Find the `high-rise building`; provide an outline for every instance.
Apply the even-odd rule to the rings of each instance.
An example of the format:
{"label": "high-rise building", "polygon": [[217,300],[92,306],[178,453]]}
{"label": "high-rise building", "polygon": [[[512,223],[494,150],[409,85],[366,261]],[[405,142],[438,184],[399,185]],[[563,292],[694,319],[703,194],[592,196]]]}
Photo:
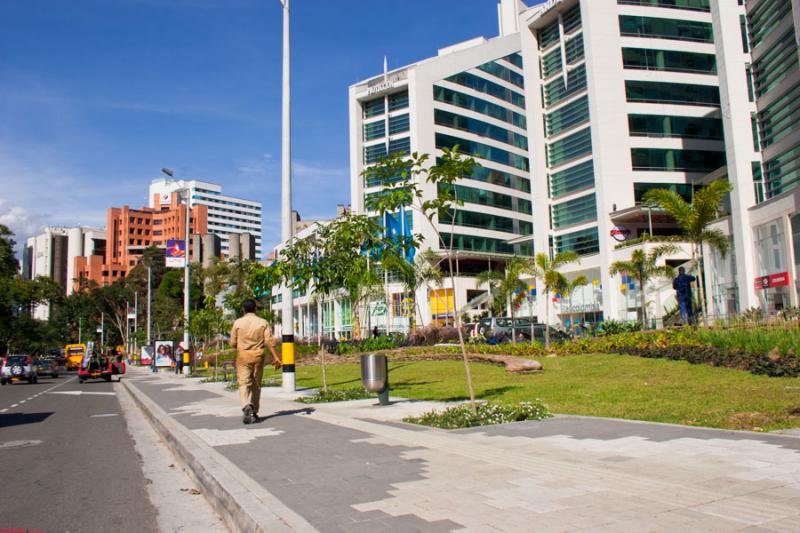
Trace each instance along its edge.
{"label": "high-rise building", "polygon": [[[508,242],[533,233],[530,168],[526,122],[526,97],[517,21],[523,5],[515,0],[504,0],[499,8],[501,36],[491,39],[477,38],[439,50],[437,56],[359,82],[349,88],[350,117],[351,202],[354,212],[367,215],[366,200],[373,195],[380,195],[385,184],[365,182],[361,172],[389,153],[409,154],[415,152],[436,155],[440,149],[458,146],[461,152],[474,157],[480,166],[455,184],[456,194],[465,204],[458,209],[451,232],[452,213],[443,213],[431,223],[417,211],[410,209],[389,215],[384,222],[388,231],[422,234],[424,238],[421,248],[440,252],[449,247],[452,233],[453,249],[457,252],[455,288],[447,280],[442,288],[421,291],[417,296],[428,324],[432,320],[453,321],[453,296],[460,311],[471,300],[486,291],[477,287],[475,274],[490,269],[499,269],[514,254],[531,255],[530,245]],[[418,185],[430,197],[449,193],[423,181]],[[403,291],[399,285],[392,290],[393,298]]]}
{"label": "high-rise building", "polygon": [[208,211],[208,232],[220,237],[222,253],[226,257],[230,257],[229,242],[230,234],[251,234],[255,240],[255,251],[257,258],[262,256],[262,206],[260,202],[224,195],[220,185],[196,180],[177,181],[160,178],[152,181],[149,190],[149,204],[152,208],[157,197],[168,197],[170,193],[186,187],[190,188],[191,206],[204,205]]}
{"label": "high-rise building", "polygon": [[[106,236],[104,230],[86,227],[46,227],[41,234],[28,238],[22,251],[22,274],[24,279],[34,279],[38,277],[50,277],[62,287],[66,296],[73,293],[73,282],[76,277],[75,264],[77,258],[100,258],[105,254]],[[49,307],[39,305],[34,311],[34,318],[45,320],[49,317]]]}
{"label": "high-rise building", "polygon": [[[118,208],[109,208],[107,218],[105,255],[102,262],[94,258],[78,257],[75,264],[76,284],[91,280],[101,285],[107,285],[127,275],[138,263],[145,249],[152,246],[165,247],[168,240],[184,240],[186,229],[186,208],[180,197],[180,193],[174,192],[163,198],[157,197],[153,207],[135,209],[125,206]],[[197,205],[191,208],[190,221],[190,234],[205,235],[208,231],[208,217],[206,205]],[[194,239],[190,238],[187,251],[188,257],[198,257],[192,248]]]}
{"label": "high-rise building", "polygon": [[757,108],[757,122],[763,166],[753,163],[754,172],[763,177],[763,187],[757,196],[758,204],[749,210],[749,223],[754,251],[755,279],[750,281],[756,292],[758,305],[768,313],[773,313],[791,305],[800,306],[800,173],[800,56],[798,52],[800,40],[800,0],[747,0],[746,5],[752,61],[752,84],[750,88],[751,99],[755,97]]}

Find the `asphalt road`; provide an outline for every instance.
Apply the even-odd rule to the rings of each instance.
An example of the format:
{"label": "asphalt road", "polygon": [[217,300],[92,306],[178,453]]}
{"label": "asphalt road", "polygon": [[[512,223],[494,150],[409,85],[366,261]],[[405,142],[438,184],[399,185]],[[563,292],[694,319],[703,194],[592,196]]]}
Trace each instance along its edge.
{"label": "asphalt road", "polygon": [[157,532],[156,511],[148,498],[145,479],[114,388],[114,384],[101,381],[79,384],[74,373],[62,373],[58,379],[40,378],[38,384],[17,383],[0,387],[0,525],[0,529],[21,528],[50,532]]}

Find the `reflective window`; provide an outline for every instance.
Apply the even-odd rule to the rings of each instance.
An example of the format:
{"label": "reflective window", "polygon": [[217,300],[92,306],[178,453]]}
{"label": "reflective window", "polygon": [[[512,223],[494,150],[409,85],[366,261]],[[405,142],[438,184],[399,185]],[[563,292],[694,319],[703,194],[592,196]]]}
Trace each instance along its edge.
{"label": "reflective window", "polygon": [[388,105],[389,111],[392,111],[400,109],[407,108],[409,105],[408,91],[392,94],[388,96]]}
{"label": "reflective window", "polygon": [[588,96],[584,96],[556,110],[551,112],[546,115],[546,132],[548,136],[554,136],[561,132],[583,123],[589,120]]}
{"label": "reflective window", "polygon": [[558,77],[545,85],[545,105],[548,106],[554,105],[572,95],[584,90],[586,87],[586,73],[584,64],[570,71],[567,76],[566,85],[563,76]]}
{"label": "reflective window", "polygon": [[800,128],[800,85],[794,85],[791,89],[763,108],[759,115],[762,145],[765,147],[779,141]]}
{"label": "reflective window", "polygon": [[587,255],[594,254],[599,252],[599,238],[597,228],[591,228],[555,237],[554,241],[556,253],[568,251],[572,251],[580,255]]}
{"label": "reflective window", "polygon": [[435,100],[480,113],[509,123],[524,129],[526,128],[526,120],[524,116],[505,107],[476,97],[438,86],[434,86],[433,89]]}
{"label": "reflective window", "polygon": [[619,15],[620,32],[622,36],[644,37],[710,43],[714,43],[712,24],[705,22],[627,15]]}
{"label": "reflective window", "polygon": [[521,108],[525,108],[525,101],[523,95],[505,87],[470,73],[464,72],[448,77],[446,80],[492,96],[506,101]]}
{"label": "reflective window", "polygon": [[386,136],[385,135],[385,122],[382,120],[370,123],[365,123],[363,126],[363,140],[367,141]]}
{"label": "reflective window", "polygon": [[410,138],[408,137],[398,139],[393,139],[389,141],[388,152],[391,154],[397,153],[401,155],[406,155],[410,154]]}
{"label": "reflective window", "polygon": [[581,22],[580,3],[573,8],[562,14],[562,21],[564,32],[567,35],[581,28]]}
{"label": "reflective window", "polygon": [[760,1],[748,12],[750,32],[750,42],[752,47],[755,47],[763,41],[771,32],[776,27],[785,19],[792,16],[791,0]]}
{"label": "reflective window", "polygon": [[690,10],[709,12],[710,10],[710,0],[618,0],[618,4],[623,5],[637,5]]}
{"label": "reflective window", "polygon": [[[453,248],[457,250],[487,253],[498,253],[511,255],[515,253],[519,255],[530,256],[532,251],[531,246],[527,244],[515,246],[509,244],[503,240],[484,237],[478,237],[470,235],[453,234]],[[451,237],[450,233],[442,233],[442,239],[447,247],[449,246]]]}
{"label": "reflective window", "polygon": [[488,73],[500,79],[524,89],[524,80],[522,75],[506,67],[501,65],[494,61],[490,61],[476,67],[480,70]]}
{"label": "reflective window", "polygon": [[523,149],[527,150],[528,146],[527,140],[525,136],[486,122],[472,118],[459,115],[446,111],[436,109],[434,117],[435,124],[473,133],[480,136],[490,138]]}
{"label": "reflective window", "polygon": [[622,48],[624,68],[631,69],[653,70],[681,72],[716,74],[716,55],[681,51],[673,51],[636,48]]}
{"label": "reflective window", "polygon": [[668,171],[695,172],[702,172],[707,173],[726,165],[725,152],[694,150],[666,149],[649,148],[632,148],[631,153],[633,170]]}
{"label": "reflective window", "polygon": [[566,60],[569,65],[575,64],[584,58],[583,34],[581,34],[565,42],[565,52]]}
{"label": "reflective window", "polygon": [[711,106],[719,106],[720,102],[719,90],[717,86],[707,85],[697,85],[682,83],[673,83],[629,80],[625,82],[627,99],[630,102],[637,102],[694,105]]}
{"label": "reflective window", "polygon": [[519,198],[509,195],[461,185],[455,185],[454,188],[445,184],[438,184],[438,192],[441,197],[453,197],[452,191],[455,190],[455,198],[460,201],[467,203],[483,205],[514,211],[526,214],[532,214],[532,205],[530,201]]}
{"label": "reflective window", "polygon": [[678,194],[687,202],[692,202],[693,190],[691,184],[681,183],[666,184],[664,183],[646,183],[640,182],[638,183],[634,183],[634,193],[635,203],[638,205],[643,203],[643,199],[647,192],[656,189],[662,189],[672,191]]}
{"label": "reflective window", "polygon": [[764,164],[764,173],[767,198],[771,198],[782,193],[800,186],[800,144],[768,160]]}
{"label": "reflective window", "polygon": [[554,230],[567,226],[584,222],[597,220],[597,213],[596,198],[594,193],[574,199],[558,204],[552,205],[552,221]]}
{"label": "reflective window", "polygon": [[756,94],[760,97],[775,87],[792,74],[798,70],[798,49],[794,29],[792,28],[783,36],[753,64]]}
{"label": "reflective window", "polygon": [[723,140],[723,129],[722,120],[718,118],[686,117],[659,115],[644,115],[632,114],[628,116],[630,136],[694,138],[716,140]]}
{"label": "reflective window", "polygon": [[550,175],[550,196],[555,199],[570,193],[593,187],[595,183],[593,169],[593,161],[590,160],[552,174]]}
{"label": "reflective window", "polygon": [[403,114],[389,117],[389,134],[392,135],[403,132],[409,131],[409,114]]}
{"label": "reflective window", "polygon": [[556,48],[543,56],[541,60],[541,73],[543,78],[547,78],[562,70],[562,63],[561,48]]}
{"label": "reflective window", "polygon": [[556,21],[538,31],[538,40],[540,49],[545,49],[559,41],[560,37],[559,21]]}
{"label": "reflective window", "polygon": [[548,147],[548,164],[551,166],[556,166],[581,157],[591,153],[592,149],[591,136],[591,128],[587,128],[552,143]]}
{"label": "reflective window", "polygon": [[362,103],[363,114],[363,118],[368,118],[377,116],[385,113],[385,104],[384,99],[385,98],[381,97],[376,99]]}
{"label": "reflective window", "polygon": [[462,152],[472,156],[507,165],[526,171],[530,171],[529,161],[527,157],[515,154],[502,149],[476,142],[462,139],[452,136],[440,133],[436,133],[435,137],[436,143],[436,148],[446,148],[451,149],[458,145]]}
{"label": "reflective window", "polygon": [[364,147],[364,160],[365,164],[370,164],[376,162],[387,155],[386,150],[386,145],[383,143]]}
{"label": "reflective window", "polygon": [[[531,235],[531,230],[530,223],[522,223],[526,227],[521,228],[519,225],[520,221],[507,217],[503,217],[485,213],[459,209],[455,213],[455,226],[472,227],[482,229],[524,235]],[[445,224],[452,224],[454,211],[452,210],[442,210],[439,214],[439,222]]]}

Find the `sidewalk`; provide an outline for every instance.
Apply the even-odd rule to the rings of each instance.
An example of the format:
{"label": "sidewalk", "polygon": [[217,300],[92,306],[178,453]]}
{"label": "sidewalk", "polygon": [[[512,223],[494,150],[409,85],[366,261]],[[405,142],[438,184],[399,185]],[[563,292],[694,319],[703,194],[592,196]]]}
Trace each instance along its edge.
{"label": "sidewalk", "polygon": [[296,402],[279,388],[262,388],[261,424],[242,425],[237,392],[224,391],[224,385],[133,368],[123,382],[158,430],[195,475],[206,496],[234,530],[351,532],[366,531],[543,531],[798,531],[800,522],[800,439],[796,437],[725,431],[605,419],[570,417],[448,432],[403,424],[402,417],[436,407],[432,402],[400,402],[381,408],[372,400],[307,405]]}

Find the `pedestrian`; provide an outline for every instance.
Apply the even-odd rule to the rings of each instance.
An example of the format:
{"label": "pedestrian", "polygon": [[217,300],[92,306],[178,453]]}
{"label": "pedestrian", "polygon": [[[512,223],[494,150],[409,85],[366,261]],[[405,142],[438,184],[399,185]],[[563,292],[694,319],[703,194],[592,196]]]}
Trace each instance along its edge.
{"label": "pedestrian", "polygon": [[175,350],[174,354],[175,368],[175,374],[181,374],[183,365],[184,347],[184,343],[180,342]]}
{"label": "pedestrian", "polygon": [[379,330],[377,325],[375,325],[372,331],[372,335],[373,337],[377,337],[380,335]]}
{"label": "pedestrian", "polygon": [[679,267],[679,275],[673,279],[673,289],[675,290],[682,322],[687,325],[694,323],[693,301],[692,294],[692,283],[696,281],[696,277],[685,273],[684,267]]}
{"label": "pedestrian", "polygon": [[271,351],[275,370],[281,368],[281,362],[274,349],[271,329],[267,321],[255,315],[256,303],[253,299],[246,299],[243,303],[244,316],[235,321],[231,330],[230,343],[237,350],[236,365],[236,371],[244,424],[249,424],[258,421],[258,415],[264,364],[264,351],[265,347]]}

